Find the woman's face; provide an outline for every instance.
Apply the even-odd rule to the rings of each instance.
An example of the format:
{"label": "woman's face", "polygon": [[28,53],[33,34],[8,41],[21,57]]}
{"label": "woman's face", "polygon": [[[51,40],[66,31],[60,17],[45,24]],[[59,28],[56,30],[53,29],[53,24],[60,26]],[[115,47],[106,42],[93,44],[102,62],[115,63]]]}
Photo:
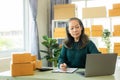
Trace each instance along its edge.
{"label": "woman's face", "polygon": [[78,21],[76,20],[71,20],[69,23],[69,25],[68,30],[70,34],[74,39],[75,41],[80,39],[79,38],[79,37],[81,34],[82,27],[80,26]]}

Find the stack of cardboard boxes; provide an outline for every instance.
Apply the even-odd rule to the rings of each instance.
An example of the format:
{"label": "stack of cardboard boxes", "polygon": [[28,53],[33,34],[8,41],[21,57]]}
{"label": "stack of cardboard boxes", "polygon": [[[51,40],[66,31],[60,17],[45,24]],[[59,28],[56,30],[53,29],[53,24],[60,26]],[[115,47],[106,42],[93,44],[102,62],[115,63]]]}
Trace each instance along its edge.
{"label": "stack of cardboard boxes", "polygon": [[39,62],[37,62],[36,57],[35,55],[31,55],[31,53],[13,53],[12,55],[11,66],[10,64],[11,74],[13,76],[20,76],[29,75],[33,75],[34,73],[35,68],[36,70],[36,66],[39,67],[37,66],[41,67],[42,65],[41,61]]}
{"label": "stack of cardboard boxes", "polygon": [[109,15],[110,17],[115,16],[120,16],[120,3],[116,4],[113,4],[113,9],[110,9],[109,11]]}
{"label": "stack of cardboard boxes", "polygon": [[114,43],[114,52],[118,54],[119,57],[120,55],[120,43]]}

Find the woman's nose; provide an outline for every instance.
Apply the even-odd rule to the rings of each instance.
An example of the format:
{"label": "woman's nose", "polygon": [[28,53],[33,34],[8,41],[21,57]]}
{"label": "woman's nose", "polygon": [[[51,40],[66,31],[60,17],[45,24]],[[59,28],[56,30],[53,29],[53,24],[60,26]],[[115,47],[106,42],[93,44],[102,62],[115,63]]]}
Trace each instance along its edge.
{"label": "woman's nose", "polygon": [[78,29],[74,28],[73,31],[76,31]]}

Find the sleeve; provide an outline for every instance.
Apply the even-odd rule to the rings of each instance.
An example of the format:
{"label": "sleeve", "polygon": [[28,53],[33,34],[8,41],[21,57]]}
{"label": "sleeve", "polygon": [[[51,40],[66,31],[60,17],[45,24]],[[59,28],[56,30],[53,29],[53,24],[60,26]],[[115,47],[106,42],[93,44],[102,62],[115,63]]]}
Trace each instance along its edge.
{"label": "sleeve", "polygon": [[95,54],[99,53],[98,54],[102,52],[99,52],[99,51],[96,46],[91,40],[88,44],[88,49],[89,53]]}
{"label": "sleeve", "polygon": [[61,51],[61,52],[58,58],[58,67],[59,67],[61,63],[67,63],[65,62],[67,58],[66,57],[66,52],[67,48],[63,45]]}

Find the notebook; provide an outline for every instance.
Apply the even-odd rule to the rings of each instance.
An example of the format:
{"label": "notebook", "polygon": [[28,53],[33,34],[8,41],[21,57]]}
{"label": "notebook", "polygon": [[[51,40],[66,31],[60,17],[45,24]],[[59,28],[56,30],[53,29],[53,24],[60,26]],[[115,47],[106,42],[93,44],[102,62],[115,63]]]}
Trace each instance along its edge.
{"label": "notebook", "polygon": [[106,54],[87,54],[86,60],[85,71],[83,72],[77,72],[87,77],[94,76],[101,76],[110,75],[114,74],[116,65],[117,54],[113,53],[110,53]]}
{"label": "notebook", "polygon": [[75,72],[78,68],[67,68],[67,70],[65,71],[62,70],[58,68],[59,69],[55,69],[51,72],[56,73],[71,73]]}

